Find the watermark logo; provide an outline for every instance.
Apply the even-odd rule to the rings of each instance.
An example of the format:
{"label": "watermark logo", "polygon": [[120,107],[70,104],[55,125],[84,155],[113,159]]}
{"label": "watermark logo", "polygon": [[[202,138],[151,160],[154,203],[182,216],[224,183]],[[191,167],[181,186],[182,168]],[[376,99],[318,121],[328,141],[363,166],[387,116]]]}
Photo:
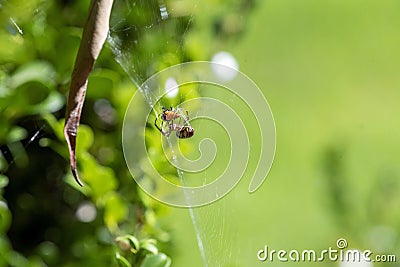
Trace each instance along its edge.
{"label": "watermark logo", "polygon": [[339,238],[336,243],[336,247],[330,247],[319,251],[312,249],[298,250],[294,249],[290,250],[278,250],[272,249],[265,245],[263,249],[258,250],[257,255],[257,259],[262,262],[273,262],[275,261],[286,262],[290,261],[295,262],[317,262],[330,261],[334,262],[339,261],[343,263],[343,266],[355,266],[356,263],[365,263],[359,266],[372,266],[371,262],[396,262],[396,256],[393,254],[387,255],[375,254],[370,250],[365,250],[361,251],[356,249],[346,249],[348,246],[347,240],[343,238]]}
{"label": "watermark logo", "polygon": [[339,238],[336,243],[336,245],[339,249],[343,249],[347,247],[348,246],[347,241],[347,240],[343,238]]}
{"label": "watermark logo", "polygon": [[[230,192],[240,180],[248,166],[252,166],[253,178],[249,181],[248,192],[255,192],[263,183],[271,167],[275,153],[276,135],[274,120],[269,104],[261,91],[251,79],[236,69],[213,62],[191,62],[173,66],[154,75],[142,84],[137,92],[132,98],[125,115],[123,127],[123,149],[126,162],[130,172],[135,180],[144,191],[155,199],[170,205],[182,207],[193,207],[205,205],[221,198]],[[201,156],[195,160],[187,159],[179,149],[175,149],[171,156],[171,147],[179,147],[179,139],[174,136],[180,134],[179,130],[192,130],[188,127],[184,129],[175,122],[169,124],[169,130],[159,135],[163,140],[163,148],[166,160],[177,169],[179,174],[204,172],[205,177],[207,168],[213,164],[216,156],[221,152],[228,156],[228,165],[219,167],[223,172],[217,177],[206,178],[209,182],[200,186],[178,185],[170,182],[158,172],[151,160],[145,139],[146,133],[146,124],[149,124],[149,116],[159,115],[163,97],[175,97],[181,88],[188,85],[199,88],[212,87],[215,93],[224,91],[228,98],[214,98],[215,94],[206,95],[200,94],[195,98],[179,104],[179,111],[187,110],[195,106],[203,112],[199,113],[190,110],[189,124],[195,120],[204,120],[201,129],[194,128],[195,136],[207,131],[207,121],[221,125],[227,134],[231,146],[218,147],[211,138],[205,138],[198,143],[199,150]],[[242,113],[233,103],[238,99],[242,101],[251,114],[244,117]],[[250,136],[256,136],[259,140],[256,145],[251,145]],[[167,143],[163,134],[170,136]],[[188,116],[184,113],[181,117]]]}

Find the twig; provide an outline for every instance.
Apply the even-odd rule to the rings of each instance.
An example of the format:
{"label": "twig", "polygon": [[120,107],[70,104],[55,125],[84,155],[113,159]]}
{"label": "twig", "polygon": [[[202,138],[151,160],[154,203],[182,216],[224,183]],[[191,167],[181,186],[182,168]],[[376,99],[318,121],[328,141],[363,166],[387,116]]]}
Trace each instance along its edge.
{"label": "twig", "polygon": [[85,98],[88,80],[89,75],[106,39],[109,28],[109,20],[113,2],[113,0],[92,0],[90,6],[87,22],[84,28],[82,38],[75,63],[74,69],[72,74],[68,102],[66,110],[66,118],[64,130],[64,135],[67,141],[69,151],[71,171],[77,183],[81,186],[83,185],[79,178],[77,170],[76,153],[76,139],[83,105]]}

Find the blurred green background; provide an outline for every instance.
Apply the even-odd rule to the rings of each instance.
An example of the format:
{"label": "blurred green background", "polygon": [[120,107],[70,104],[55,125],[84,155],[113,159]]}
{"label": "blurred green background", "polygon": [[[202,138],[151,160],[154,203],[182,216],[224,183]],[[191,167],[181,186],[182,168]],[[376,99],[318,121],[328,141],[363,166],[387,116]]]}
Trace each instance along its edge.
{"label": "blurred green background", "polygon": [[[240,69],[254,80],[264,92],[273,111],[277,130],[277,151],[272,169],[264,185],[252,196],[246,195],[246,184],[235,189],[239,195],[231,219],[245,242],[239,244],[240,249],[222,252],[235,254],[241,251],[240,262],[251,262],[246,266],[267,265],[256,261],[256,252],[267,244],[270,249],[315,249],[320,251],[329,247],[336,248],[336,239],[346,238],[350,248],[370,249],[376,253],[390,253],[399,255],[399,203],[399,151],[400,80],[398,74],[400,53],[398,49],[400,17],[397,12],[400,2],[392,1],[264,1],[255,8],[243,39],[232,46],[231,50],[240,63]],[[374,266],[398,266],[398,263],[374,263]],[[268,264],[275,266],[301,264],[273,262]],[[326,262],[316,263],[325,266],[338,266],[338,263]],[[182,226],[183,232],[190,230],[188,219]]]}
{"label": "blurred green background", "polygon": [[[103,51],[91,76],[79,136],[78,153],[79,167],[86,186],[80,189],[74,182],[69,171],[66,145],[62,136],[63,118],[69,81],[88,7],[88,1],[15,1],[0,1],[0,171],[0,266],[130,266],[168,266],[170,258],[173,266],[220,266],[305,265],[298,262],[259,262],[256,253],[266,245],[271,249],[299,250],[336,248],[336,239],[346,238],[349,248],[372,251],[376,254],[396,254],[397,263],[373,263],[373,266],[399,266],[400,236],[400,120],[400,49],[400,2],[395,0],[333,1],[302,0],[298,1],[275,0],[269,1],[118,1],[111,22],[111,35],[124,36],[118,49],[132,56],[118,65],[112,52],[116,45],[108,45]],[[249,179],[243,179],[235,189],[219,202],[192,210],[168,207],[152,200],[137,188],[126,167],[121,149],[121,126],[126,107],[136,88],[123,69],[132,67],[138,75],[130,77],[138,84],[155,72],[178,63],[193,60],[210,60],[213,54],[222,50],[229,51],[238,61],[240,70],[256,82],[268,100],[274,115],[277,132],[277,149],[273,166],[264,185],[252,195],[247,192]],[[176,175],[176,171],[161,159],[155,165],[171,175]],[[160,16],[160,8],[164,3],[171,15],[165,22]],[[340,266],[340,262],[326,261],[306,265]],[[170,101],[174,104],[193,96],[182,95]],[[150,146],[157,156],[161,149],[155,141]],[[149,125],[150,135],[160,134]],[[200,250],[198,239],[204,247]]]}

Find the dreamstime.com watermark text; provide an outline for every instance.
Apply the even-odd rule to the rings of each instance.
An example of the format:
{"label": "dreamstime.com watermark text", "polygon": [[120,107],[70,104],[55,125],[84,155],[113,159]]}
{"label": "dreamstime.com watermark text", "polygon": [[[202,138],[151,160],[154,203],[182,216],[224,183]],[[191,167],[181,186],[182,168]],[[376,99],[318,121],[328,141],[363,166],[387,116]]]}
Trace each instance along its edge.
{"label": "dreamstime.com watermark text", "polygon": [[299,251],[300,250],[278,250],[270,249],[266,244],[263,249],[262,249],[257,252],[257,259],[263,262],[267,261],[271,262],[275,261],[288,262],[286,261],[299,262],[321,262],[326,261],[365,262],[396,262],[396,255],[391,254],[385,255],[374,254],[371,250],[366,250],[362,251],[354,249],[346,249],[348,245],[346,239],[342,238],[339,238],[336,243],[336,247],[334,248],[330,247],[321,251],[317,251],[312,249]]}

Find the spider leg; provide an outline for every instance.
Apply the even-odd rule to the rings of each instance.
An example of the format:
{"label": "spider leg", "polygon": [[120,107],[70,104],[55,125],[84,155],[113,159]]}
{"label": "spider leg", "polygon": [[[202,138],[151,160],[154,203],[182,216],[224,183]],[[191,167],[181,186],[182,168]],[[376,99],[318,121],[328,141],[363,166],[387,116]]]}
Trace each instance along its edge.
{"label": "spider leg", "polygon": [[158,130],[162,133],[163,133],[162,127],[163,121],[162,119],[161,122],[160,126],[161,126],[160,128],[157,124],[157,119],[159,118],[156,117],[154,124]]}
{"label": "spider leg", "polygon": [[189,114],[187,109],[186,111],[186,115],[187,115],[186,119],[186,123],[189,124]]}
{"label": "spider leg", "polygon": [[164,131],[162,127],[163,127],[164,122],[161,118],[161,123],[159,127],[157,124],[157,119],[159,118],[156,118],[154,124],[156,127],[164,136],[169,137],[169,136],[171,132],[171,125],[170,123],[166,123],[168,124],[168,131]]}
{"label": "spider leg", "polygon": [[[179,117],[183,117],[184,123],[183,125],[189,125],[189,114],[187,110],[185,109],[181,109],[181,116]],[[178,122],[181,123],[181,121]],[[184,113],[185,111],[185,115]]]}

